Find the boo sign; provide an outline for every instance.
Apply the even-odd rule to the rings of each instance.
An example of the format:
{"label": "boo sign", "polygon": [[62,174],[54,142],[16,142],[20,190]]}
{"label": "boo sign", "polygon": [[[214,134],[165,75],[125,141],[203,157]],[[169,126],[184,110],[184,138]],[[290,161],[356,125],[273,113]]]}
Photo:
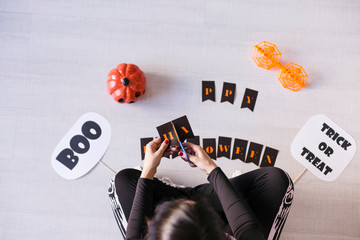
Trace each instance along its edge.
{"label": "boo sign", "polygon": [[317,177],[325,181],[333,181],[343,172],[354,156],[356,151],[356,142],[349,134],[334,122],[324,115],[315,115],[309,119],[296,136],[291,146],[291,152],[294,158]]}
{"label": "boo sign", "polygon": [[66,179],[75,179],[84,175],[92,169],[104,155],[110,142],[111,136],[111,127],[108,121],[97,113],[90,112],[81,116],[66,134],[54,149],[51,159],[51,163],[54,170],[61,176]]}

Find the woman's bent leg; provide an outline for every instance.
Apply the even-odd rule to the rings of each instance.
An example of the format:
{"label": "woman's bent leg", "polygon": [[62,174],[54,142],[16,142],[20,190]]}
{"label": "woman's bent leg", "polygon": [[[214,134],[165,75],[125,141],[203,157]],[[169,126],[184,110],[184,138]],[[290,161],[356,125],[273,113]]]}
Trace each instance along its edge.
{"label": "woman's bent leg", "polygon": [[[241,175],[234,178],[229,179],[235,191],[239,192],[243,196],[244,196],[250,208],[251,208],[263,230],[265,236],[269,236],[269,239],[277,239],[279,236],[286,220],[292,202],[294,191],[292,182],[289,176],[281,169],[273,167],[265,167]],[[202,184],[190,190],[191,197],[195,200],[203,198],[207,199],[222,218],[226,221],[226,218],[220,202],[215,191],[210,184]]]}
{"label": "woman's bent leg", "polygon": [[[134,169],[124,169],[117,174],[115,178],[115,183],[116,193],[118,197],[120,203],[122,207],[127,220],[129,219],[130,213],[135,195],[138,180],[141,174],[141,171]],[[181,198],[186,198],[189,196],[184,189],[170,186],[164,183],[158,179],[154,177],[154,193],[153,197],[154,205],[154,209],[158,203],[169,200]]]}
{"label": "woman's bent leg", "polygon": [[141,174],[141,171],[134,169],[124,169],[120,171],[119,171],[115,177],[115,186],[116,194],[123,210],[125,215],[127,221],[129,218],[131,209],[135,194],[138,180]]}
{"label": "woman's bent leg", "polygon": [[244,194],[248,204],[253,211],[263,229],[265,236],[269,236],[269,239],[278,239],[287,218],[291,206],[294,193],[293,183],[287,173],[278,168],[272,167],[265,167],[250,172],[231,179],[230,180],[236,191],[238,191]]}
{"label": "woman's bent leg", "polygon": [[126,169],[119,172],[115,177],[115,178],[110,180],[110,185],[108,191],[111,207],[116,221],[120,231],[124,239],[126,235],[127,224],[135,192],[137,181],[139,177],[141,172],[137,170],[133,169]]}

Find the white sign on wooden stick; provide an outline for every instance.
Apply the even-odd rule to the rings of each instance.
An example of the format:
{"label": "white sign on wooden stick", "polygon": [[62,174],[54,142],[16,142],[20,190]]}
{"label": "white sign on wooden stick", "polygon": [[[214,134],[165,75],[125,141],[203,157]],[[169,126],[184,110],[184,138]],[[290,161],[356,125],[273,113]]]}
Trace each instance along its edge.
{"label": "white sign on wooden stick", "polygon": [[303,127],[298,133],[292,143],[291,148],[291,152],[294,158],[316,176],[321,179],[327,181],[334,181],[346,168],[354,156],[356,151],[356,142],[349,134],[334,122],[324,115],[315,115],[309,119]]}
{"label": "white sign on wooden stick", "polygon": [[97,113],[90,112],[81,116],[66,134],[55,148],[52,155],[51,160],[52,167],[58,174],[66,179],[75,179],[81,177],[91,170],[101,159],[105,153],[109,145],[111,137],[111,127],[108,121]]}

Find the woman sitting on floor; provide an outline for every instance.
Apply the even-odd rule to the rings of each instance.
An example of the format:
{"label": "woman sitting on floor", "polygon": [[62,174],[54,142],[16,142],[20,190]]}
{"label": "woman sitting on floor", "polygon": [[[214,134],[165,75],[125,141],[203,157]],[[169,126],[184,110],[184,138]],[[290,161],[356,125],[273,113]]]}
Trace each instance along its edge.
{"label": "woman sitting on floor", "polygon": [[[234,178],[228,179],[222,171],[200,146],[189,143],[183,144],[191,162],[208,175],[209,183],[187,188],[180,188],[168,185],[154,177],[162,157],[170,155],[178,149],[174,147],[168,148],[169,140],[162,142],[159,137],[146,145],[144,164],[142,172],[134,169],[124,169],[117,174],[115,180],[115,191],[127,221],[126,239],[171,240],[193,240],[250,239],[278,239],[284,225],[290,209],[294,192],[292,182],[288,175],[280,169],[273,167],[261,168],[241,175]],[[186,160],[184,154],[180,151],[179,156]]]}

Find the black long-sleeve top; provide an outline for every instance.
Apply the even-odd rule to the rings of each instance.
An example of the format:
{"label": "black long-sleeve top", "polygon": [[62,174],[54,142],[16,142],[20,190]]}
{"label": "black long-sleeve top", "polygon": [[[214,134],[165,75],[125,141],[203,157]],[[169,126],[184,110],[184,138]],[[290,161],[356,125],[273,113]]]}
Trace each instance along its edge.
{"label": "black long-sleeve top", "polygon": [[[208,180],[216,192],[222,205],[225,214],[230,227],[236,239],[247,240],[265,240],[260,228],[252,211],[246,202],[243,196],[242,196],[234,190],[230,182],[221,169],[217,167],[208,175]],[[150,215],[153,208],[153,180],[142,178],[140,178],[138,182],[136,192],[127,227],[126,239],[131,240],[141,239],[145,236],[147,228],[145,217]]]}

